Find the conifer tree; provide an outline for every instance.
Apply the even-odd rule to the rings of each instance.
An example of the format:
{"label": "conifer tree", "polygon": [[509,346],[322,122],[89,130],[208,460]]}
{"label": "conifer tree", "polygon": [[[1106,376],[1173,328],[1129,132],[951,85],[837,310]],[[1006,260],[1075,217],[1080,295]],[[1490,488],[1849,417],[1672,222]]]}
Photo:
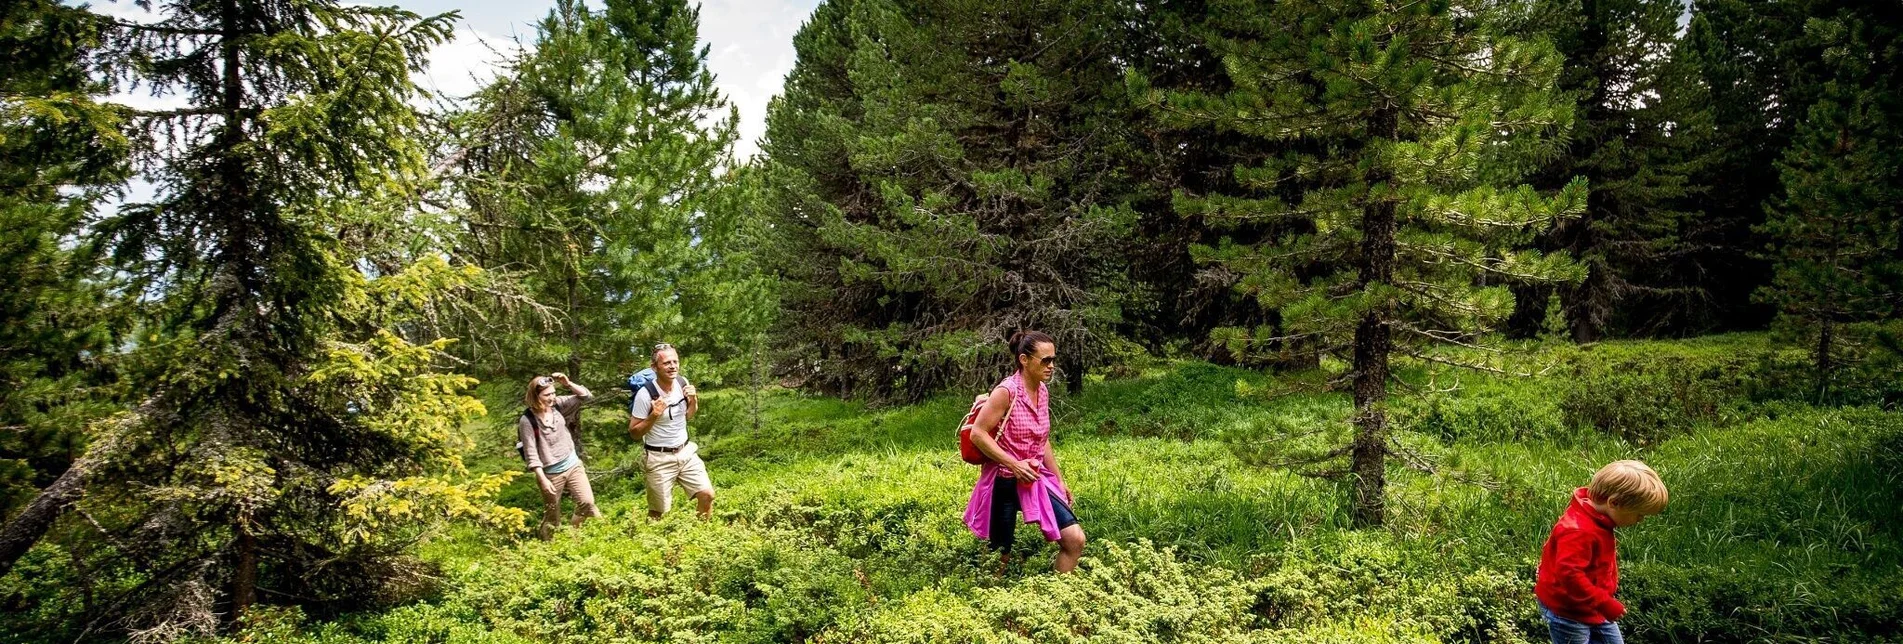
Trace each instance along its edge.
{"label": "conifer tree", "polygon": [[84,570],[139,570],[138,580],[103,597],[75,591],[63,597],[85,617],[76,636],[168,641],[242,623],[265,589],[271,601],[346,607],[411,593],[425,571],[403,550],[437,519],[460,516],[519,526],[522,512],[496,508],[487,501],[512,474],[467,479],[458,424],[482,411],[479,403],[458,393],[472,382],[434,367],[448,339],[418,345],[390,332],[413,323],[418,307],[475,275],[436,257],[393,275],[359,270],[346,214],[366,203],[399,202],[424,172],[410,74],[420,69],[426,49],[446,39],[453,14],[426,18],[405,11],[318,1],[156,2],[151,23],[92,18],[105,25],[106,77],[186,98],[186,106],[162,110],[115,109],[126,117],[138,160],[157,185],[156,198],[91,222],[93,237],[141,298],[136,343],[124,359],[139,396],[135,409],[90,427],[86,454],[0,531],[0,563],[11,564],[77,502],[88,510],[83,538],[107,545],[71,550]]}
{"label": "conifer tree", "polygon": [[[1578,0],[1562,3],[1527,26],[1551,36],[1564,61],[1559,88],[1574,98],[1576,119],[1566,149],[1531,178],[1536,187],[1558,188],[1580,176],[1592,187],[1581,218],[1561,222],[1539,240],[1542,251],[1565,250],[1586,267],[1582,282],[1557,290],[1575,342],[1595,342],[1610,330],[1625,333],[1657,325],[1649,316],[1635,315],[1640,304],[1652,303],[1646,313],[1697,299],[1697,288],[1670,270],[1687,251],[1680,232],[1696,214],[1682,211],[1697,188],[1687,181],[1702,159],[1704,110],[1685,93],[1694,91],[1684,62],[1674,57],[1682,5],[1678,0]],[[1517,305],[1509,330],[1525,337],[1538,331],[1551,287],[1523,286],[1515,288]]]}
{"label": "conifer tree", "polygon": [[[1166,121],[1234,131],[1287,150],[1257,165],[1234,168],[1241,193],[1179,195],[1178,212],[1216,222],[1285,222],[1278,234],[1256,241],[1228,239],[1195,249],[1200,260],[1244,275],[1237,286],[1281,313],[1285,327],[1222,329],[1223,342],[1238,352],[1289,340],[1309,340],[1348,362],[1354,400],[1354,441],[1318,458],[1349,457],[1348,467],[1329,473],[1352,478],[1356,525],[1378,525],[1384,521],[1385,462],[1390,450],[1385,404],[1394,354],[1432,362],[1448,361],[1427,348],[1438,343],[1472,344],[1512,310],[1506,282],[1563,282],[1577,277],[1577,266],[1561,254],[1517,250],[1554,222],[1576,216],[1586,194],[1583,182],[1572,182],[1556,195],[1515,184],[1549,153],[1573,118],[1571,102],[1554,87],[1561,62],[1549,41],[1514,36],[1502,28],[1515,5],[1478,2],[1396,3],[1354,0],[1305,0],[1264,3],[1239,1],[1211,3],[1221,28],[1207,31],[1209,46],[1221,53],[1234,89],[1226,92],[1149,90],[1152,103]],[[1133,86],[1148,89],[1147,79],[1132,77]]]}
{"label": "conifer tree", "polygon": [[1769,204],[1767,220],[1758,230],[1769,238],[1775,279],[1759,291],[1760,298],[1777,307],[1785,323],[1809,336],[1815,369],[1816,400],[1821,404],[1830,400],[1832,377],[1845,360],[1842,349],[1867,333],[1869,323],[1890,320],[1903,312],[1903,130],[1898,130],[1895,97],[1903,85],[1896,83],[1896,29],[1870,23],[1853,14],[1813,20],[1806,32],[1822,42],[1832,73],[1780,163],[1783,193]]}
{"label": "conifer tree", "polygon": [[75,244],[87,215],[120,184],[128,171],[127,148],[117,113],[97,99],[110,88],[92,76],[90,62],[102,44],[103,26],[90,12],[49,0],[28,0],[0,8],[0,275],[7,275],[7,287],[0,290],[0,429],[0,519],[11,517],[42,488],[60,476],[85,448],[81,426],[113,410],[113,345],[125,332],[123,298],[114,298],[95,254]]}
{"label": "conifer tree", "polygon": [[477,96],[460,183],[461,199],[469,209],[466,253],[481,265],[519,272],[530,295],[560,312],[553,329],[531,316],[517,323],[524,330],[476,355],[505,372],[559,365],[578,378],[645,361],[646,352],[628,349],[664,339],[684,345],[691,360],[746,355],[726,331],[751,339],[767,309],[765,284],[745,259],[745,208],[728,178],[737,114],[715,87],[698,40],[698,11],[683,0],[612,0],[597,10],[577,1],[562,1],[539,26],[539,42],[512,64],[510,73]]}
{"label": "conifer tree", "polygon": [[1128,110],[1111,35],[1131,7],[1122,3],[851,0],[822,5],[795,39],[797,62],[782,96],[769,107],[767,140],[778,275],[783,279],[780,335],[788,361],[808,383],[827,392],[912,400],[949,385],[981,386],[1004,371],[1003,340],[1018,329],[1042,329],[1058,340],[1062,371],[1073,392],[1115,332],[1126,290],[1119,248],[1133,218],[1125,195],[1134,186],[1122,162],[1129,149]]}
{"label": "conifer tree", "polygon": [[1694,77],[1691,87],[1683,86],[1705,123],[1691,132],[1703,151],[1687,179],[1700,190],[1682,210],[1698,214],[1682,222],[1680,236],[1687,251],[1668,272],[1696,288],[1702,298],[1686,308],[1682,331],[1764,329],[1774,311],[1752,295],[1771,280],[1770,264],[1760,253],[1767,240],[1755,230],[1765,220],[1765,205],[1781,185],[1776,164],[1815,95],[1817,52],[1801,42],[1803,24],[1816,2],[1812,0],[1692,0],[1690,20],[1674,62],[1682,62]]}

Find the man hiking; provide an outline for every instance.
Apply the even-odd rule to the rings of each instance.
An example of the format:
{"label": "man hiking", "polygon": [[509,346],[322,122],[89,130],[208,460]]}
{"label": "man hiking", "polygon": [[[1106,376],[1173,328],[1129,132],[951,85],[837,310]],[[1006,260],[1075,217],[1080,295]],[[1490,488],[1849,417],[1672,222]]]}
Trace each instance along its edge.
{"label": "man hiking", "polygon": [[696,499],[700,518],[709,519],[715,492],[696,444],[688,439],[687,423],[698,411],[697,391],[680,373],[680,359],[677,350],[668,343],[655,345],[652,359],[655,378],[633,391],[629,431],[644,447],[643,465],[650,519],[659,520],[671,508],[673,487],[677,483]]}

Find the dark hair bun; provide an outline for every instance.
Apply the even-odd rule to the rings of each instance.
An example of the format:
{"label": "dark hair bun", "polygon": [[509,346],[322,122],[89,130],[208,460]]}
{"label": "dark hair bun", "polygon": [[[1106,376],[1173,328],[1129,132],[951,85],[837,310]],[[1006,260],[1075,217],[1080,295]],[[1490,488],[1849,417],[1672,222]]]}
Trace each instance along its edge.
{"label": "dark hair bun", "polygon": [[1035,355],[1037,345],[1047,343],[1055,346],[1055,340],[1046,333],[1035,330],[1020,330],[1010,336],[1008,343],[1014,355]]}

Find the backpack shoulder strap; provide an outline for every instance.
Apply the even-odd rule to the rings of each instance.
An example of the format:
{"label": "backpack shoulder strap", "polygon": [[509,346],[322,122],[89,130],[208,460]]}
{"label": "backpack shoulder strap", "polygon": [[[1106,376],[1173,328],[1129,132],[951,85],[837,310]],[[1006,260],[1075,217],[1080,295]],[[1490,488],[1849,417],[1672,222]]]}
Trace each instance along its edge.
{"label": "backpack shoulder strap", "polygon": [[525,407],[522,415],[528,418],[533,428],[539,432],[543,430],[541,423],[537,414],[534,413],[533,410]]}
{"label": "backpack shoulder strap", "polygon": [[993,388],[993,392],[999,389],[1004,389],[1009,397],[1011,398],[997,424],[990,433],[995,438],[1001,436],[1015,406],[1016,402],[1014,393],[1007,387],[1000,385]]}

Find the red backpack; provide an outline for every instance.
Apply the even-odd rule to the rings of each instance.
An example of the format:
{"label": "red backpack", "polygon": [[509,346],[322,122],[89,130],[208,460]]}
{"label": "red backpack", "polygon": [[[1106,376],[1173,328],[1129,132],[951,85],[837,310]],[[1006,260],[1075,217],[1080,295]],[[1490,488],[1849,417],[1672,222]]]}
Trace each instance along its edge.
{"label": "red backpack", "polygon": [[[981,465],[992,460],[974,445],[970,435],[979,414],[990,396],[988,392],[976,397],[967,415],[963,418],[957,431],[959,439],[959,449],[962,460],[968,464]],[[1008,406],[1005,414],[991,433],[993,440],[997,439],[1009,417],[1011,411]]]}

